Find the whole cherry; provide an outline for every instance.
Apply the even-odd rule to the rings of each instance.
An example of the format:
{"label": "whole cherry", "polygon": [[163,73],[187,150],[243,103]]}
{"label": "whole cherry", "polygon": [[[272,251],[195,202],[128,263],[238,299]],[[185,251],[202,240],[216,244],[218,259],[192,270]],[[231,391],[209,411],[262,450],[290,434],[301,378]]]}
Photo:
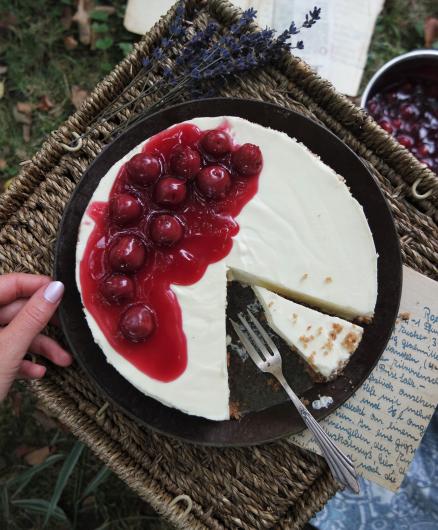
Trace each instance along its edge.
{"label": "whole cherry", "polygon": [[183,228],[181,223],[175,216],[167,214],[161,214],[156,216],[151,220],[150,231],[151,238],[157,245],[161,246],[170,247],[180,241],[183,235]]}
{"label": "whole cherry", "polygon": [[109,250],[108,257],[109,265],[114,272],[131,273],[135,272],[143,266],[146,260],[146,250],[141,240],[137,236],[128,234],[120,237],[114,241]]}
{"label": "whole cherry", "polygon": [[120,304],[132,301],[135,296],[135,288],[134,281],[128,276],[121,274],[112,274],[103,280],[100,285],[100,290],[105,299],[109,302],[115,304]]}
{"label": "whole cherry", "polygon": [[232,154],[232,163],[235,169],[243,176],[250,176],[259,173],[262,168],[263,162],[262,154],[259,147],[249,143],[245,143]]}
{"label": "whole cherry", "polygon": [[162,206],[169,207],[174,207],[182,203],[185,199],[187,195],[187,189],[186,184],[183,180],[168,176],[159,180],[155,186],[154,193],[154,200]]}
{"label": "whole cherry", "polygon": [[154,156],[143,153],[140,153],[133,156],[126,164],[126,169],[130,181],[136,186],[144,188],[148,187],[156,181],[160,175],[162,170],[159,158]]}
{"label": "whole cherry", "polygon": [[142,214],[142,206],[139,200],[134,196],[130,194],[122,193],[111,198],[109,205],[109,210],[110,216],[118,225],[123,226],[130,225],[138,221]]}
{"label": "whole cherry", "polygon": [[174,174],[178,176],[189,180],[194,178],[201,168],[201,158],[199,152],[189,146],[181,145],[177,145],[172,151],[170,155],[170,166]]}
{"label": "whole cherry", "polygon": [[125,338],[132,342],[141,342],[147,339],[154,331],[156,327],[156,320],[154,312],[146,305],[142,303],[136,303],[125,310],[121,317],[119,325],[121,331]]}
{"label": "whole cherry", "polygon": [[199,173],[196,180],[197,186],[202,194],[209,199],[219,199],[225,197],[231,186],[231,179],[230,174],[224,167],[217,165],[209,166],[202,169]]}

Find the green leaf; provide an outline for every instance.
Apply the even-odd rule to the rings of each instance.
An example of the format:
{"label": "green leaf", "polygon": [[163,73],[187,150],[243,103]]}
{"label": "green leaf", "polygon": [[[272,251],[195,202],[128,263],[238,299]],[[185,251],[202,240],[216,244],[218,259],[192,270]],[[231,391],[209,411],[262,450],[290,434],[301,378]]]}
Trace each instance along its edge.
{"label": "green leaf", "polygon": [[104,33],[109,31],[109,27],[108,24],[104,23],[102,23],[94,22],[91,26],[93,30],[97,33]]}
{"label": "green leaf", "polygon": [[133,48],[133,44],[129,42],[121,42],[116,45],[121,49],[125,56],[129,54],[132,50]]}
{"label": "green leaf", "polygon": [[418,34],[418,36],[423,38],[424,36],[424,22],[422,21],[417,21],[414,25],[414,27],[416,31]]}
{"label": "green leaf", "polygon": [[72,0],[61,0],[61,2],[62,4],[70,6],[72,4]]}
{"label": "green leaf", "polygon": [[95,45],[97,49],[105,50],[111,47],[112,46],[114,41],[113,40],[111,37],[104,37],[106,38],[101,38],[97,39]]}
{"label": "green leaf", "polygon": [[45,461],[38,465],[30,468],[25,471],[16,477],[8,480],[8,486],[18,486],[14,492],[12,497],[15,497],[25,488],[35,475],[39,473],[45,469],[51,466],[63,458],[64,455],[60,454],[56,454],[48,457]]}
{"label": "green leaf", "polygon": [[80,502],[91,494],[108,478],[111,473],[111,470],[105,466],[103,466],[96,475],[90,482],[86,487],[80,498]]}
{"label": "green leaf", "polygon": [[3,517],[5,521],[9,521],[10,516],[9,503],[9,496],[7,486],[2,487],[1,497],[1,501],[2,507]]}
{"label": "green leaf", "polygon": [[92,11],[89,16],[90,16],[90,19],[98,21],[107,21],[109,16],[109,13],[105,11],[101,11],[97,10],[99,11]]}
{"label": "green leaf", "polygon": [[49,507],[45,515],[43,526],[46,526],[49,520],[57,506],[58,502],[70,476],[74,469],[78,461],[85,446],[81,442],[77,441],[69,454],[65,460],[63,465],[59,473],[58,477],[49,505]]}
{"label": "green leaf", "polygon": [[51,517],[58,520],[68,524],[70,527],[69,521],[66,514],[61,508],[57,506],[52,510],[49,501],[42,499],[38,499],[30,498],[28,499],[22,499],[12,500],[11,502],[13,505],[28,511],[41,515],[47,514],[51,510]]}

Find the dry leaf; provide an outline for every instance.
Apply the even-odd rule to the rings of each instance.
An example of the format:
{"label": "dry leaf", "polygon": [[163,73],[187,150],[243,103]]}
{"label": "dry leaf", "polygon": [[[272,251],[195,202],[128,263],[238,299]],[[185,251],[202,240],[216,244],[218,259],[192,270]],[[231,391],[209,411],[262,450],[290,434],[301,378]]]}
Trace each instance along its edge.
{"label": "dry leaf", "polygon": [[438,18],[430,17],[426,17],[424,24],[424,30],[425,48],[431,48],[434,42],[438,41]]}
{"label": "dry leaf", "polygon": [[96,6],[94,9],[94,11],[99,12],[104,12],[110,15],[114,14],[116,12],[116,8],[113,6],[102,5],[100,6]]}
{"label": "dry leaf", "polygon": [[36,448],[32,446],[29,446],[24,444],[17,447],[14,452],[16,457],[21,458],[32,451],[34,451]]}
{"label": "dry leaf", "polygon": [[13,177],[5,181],[4,182],[3,184],[4,190],[7,190],[11,185],[14,179]]}
{"label": "dry leaf", "polygon": [[71,89],[71,100],[76,109],[80,108],[82,104],[88,96],[89,95],[88,91],[84,89],[78,85],[73,85]]}
{"label": "dry leaf", "polygon": [[78,3],[77,10],[72,19],[74,21],[78,24],[79,36],[79,41],[83,44],[88,46],[91,42],[91,25],[90,18],[89,14],[93,7],[93,2],[89,0],[79,0]]}
{"label": "dry leaf", "polygon": [[24,113],[18,111],[17,107],[13,107],[12,111],[13,113],[14,118],[16,122],[23,124],[31,125],[32,121],[32,119],[31,114]]}
{"label": "dry leaf", "polygon": [[64,6],[61,17],[60,21],[63,28],[66,30],[70,29],[73,19],[73,15],[72,8],[69,6]]}
{"label": "dry leaf", "polygon": [[50,110],[54,107],[54,103],[51,100],[48,95],[44,95],[40,97],[40,101],[39,102],[36,106],[37,109],[44,112],[48,112]]}
{"label": "dry leaf", "polygon": [[[5,159],[1,158],[0,159],[0,171],[2,171],[6,169],[8,165]],[[17,415],[14,407],[14,403],[12,403],[13,412],[16,417]]]}
{"label": "dry leaf", "polygon": [[5,85],[4,81],[0,81],[0,98],[1,100],[4,96],[5,92]]}
{"label": "dry leaf", "polygon": [[0,65],[0,75],[5,75],[7,73],[8,69],[9,68],[5,65]]}
{"label": "dry leaf", "polygon": [[0,14],[0,30],[5,29],[10,29],[10,28],[15,26],[17,22],[17,18],[13,13],[9,12],[3,12],[1,13]]}
{"label": "dry leaf", "polygon": [[47,446],[40,448],[32,451],[26,454],[24,457],[25,462],[30,465],[35,466],[33,465],[38,465],[44,462],[51,452],[50,448]]}
{"label": "dry leaf", "polygon": [[74,36],[70,35],[66,36],[65,36],[63,40],[65,48],[68,50],[72,50],[76,48],[78,46],[78,42]]}
{"label": "dry leaf", "polygon": [[16,105],[17,111],[21,113],[27,114],[31,114],[33,109],[33,104],[29,102],[18,102]]}
{"label": "dry leaf", "polygon": [[23,140],[25,143],[29,143],[31,138],[31,125],[29,124],[23,124],[22,129],[22,134]]}

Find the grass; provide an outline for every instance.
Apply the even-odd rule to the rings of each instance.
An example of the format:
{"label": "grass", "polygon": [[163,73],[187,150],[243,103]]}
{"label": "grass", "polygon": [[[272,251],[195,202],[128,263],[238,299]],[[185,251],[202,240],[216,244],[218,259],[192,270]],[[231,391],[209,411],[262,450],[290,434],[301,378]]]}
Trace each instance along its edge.
{"label": "grass", "polygon": [[[72,436],[54,426],[42,425],[36,419],[35,402],[18,383],[7,402],[0,407],[0,528],[15,530],[42,527],[47,513],[51,508],[55,516],[48,521],[47,528],[80,528],[84,530],[111,528],[136,530],[137,528],[162,530],[169,527],[121,481],[111,473],[105,472],[101,464],[89,451],[78,444]],[[115,13],[108,16],[99,15],[94,22],[99,43],[95,50],[80,44],[73,51],[66,50],[63,38],[70,36],[78,37],[76,27],[65,29],[60,21],[65,7],[74,10],[73,1],[38,0],[38,11],[33,0],[0,0],[0,13],[13,12],[17,20],[10,29],[0,28],[0,65],[7,66],[7,72],[0,74],[5,90],[0,102],[0,161],[0,179],[5,181],[17,173],[20,162],[31,157],[49,132],[58,126],[74,109],[71,99],[72,86],[77,85],[88,91],[121,59],[136,37],[126,32],[121,24],[125,1],[119,0],[107,3],[115,7]],[[396,55],[423,46],[422,22],[427,15],[438,16],[437,0],[387,0],[383,12],[378,20],[362,85],[380,65]],[[30,469],[16,453],[17,448],[24,445],[52,448],[49,465],[29,479]],[[48,111],[33,109],[29,142],[23,142],[22,125],[14,118],[14,108],[18,102],[30,102],[36,106],[43,96],[48,96],[55,106]],[[21,396],[21,405],[17,411],[17,396]]]}

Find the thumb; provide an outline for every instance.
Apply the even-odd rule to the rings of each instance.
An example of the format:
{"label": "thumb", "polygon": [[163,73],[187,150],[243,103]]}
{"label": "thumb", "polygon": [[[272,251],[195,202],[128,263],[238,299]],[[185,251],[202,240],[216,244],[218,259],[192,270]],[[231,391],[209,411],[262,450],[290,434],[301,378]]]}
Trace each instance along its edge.
{"label": "thumb", "polygon": [[61,300],[64,290],[64,285],[58,281],[52,281],[47,285],[39,289],[28,301],[20,311],[3,331],[3,335],[4,341],[2,345],[5,349],[5,355],[22,358],[26,353],[32,341],[45,327],[49,322],[56,310]]}

